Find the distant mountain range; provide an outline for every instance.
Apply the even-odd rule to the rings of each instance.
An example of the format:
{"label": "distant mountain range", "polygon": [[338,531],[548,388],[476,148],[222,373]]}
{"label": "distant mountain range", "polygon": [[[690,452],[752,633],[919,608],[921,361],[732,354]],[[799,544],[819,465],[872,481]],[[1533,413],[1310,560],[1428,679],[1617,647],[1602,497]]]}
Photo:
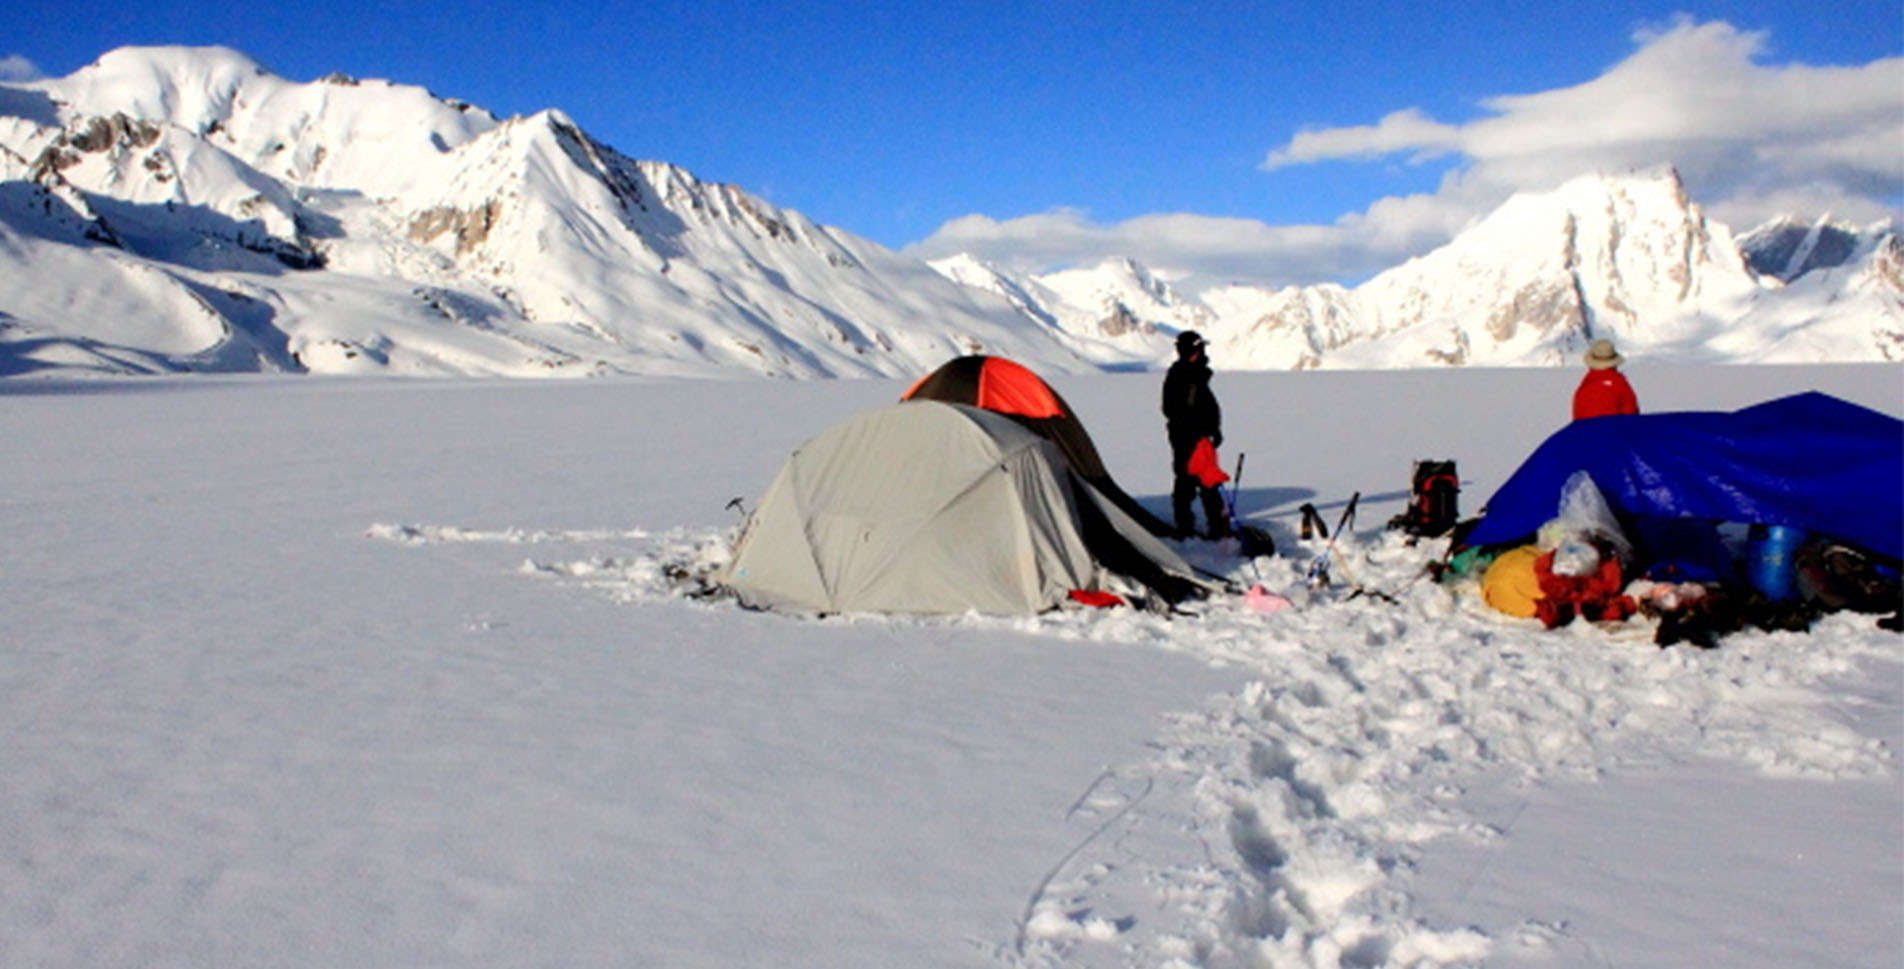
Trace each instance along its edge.
{"label": "distant mountain range", "polygon": [[0,85],[0,374],[220,371],[546,376],[610,374],[807,377],[919,375],[958,353],[995,352],[1057,373],[1161,364],[1178,329],[1204,330],[1224,368],[1517,366],[1571,363],[1593,336],[1613,336],[1629,356],[1676,361],[1773,362],[1904,360],[1904,252],[1894,226],[1782,220],[1736,237],[1690,202],[1672,170],[1580,178],[1550,193],[1517,196],[1444,247],[1355,286],[1223,287],[1188,294],[1129,259],[1043,275],[1013,275],[963,256],[929,265],[665,163],[633,160],[594,140],[557,110],[509,120],[414,87],[336,76],[295,84],[226,48],[124,48],[64,78]]}
{"label": "distant mountain range", "polygon": [[1076,336],[1129,341],[1134,331],[1197,328],[1206,334],[1222,367],[1245,369],[1573,365],[1592,338],[1609,337],[1635,359],[1689,363],[1904,361],[1904,248],[1891,222],[1859,227],[1830,221],[1777,220],[1736,239],[1689,200],[1675,172],[1666,168],[1648,172],[1578,178],[1551,192],[1516,196],[1443,247],[1351,288],[1330,284],[1279,289],[1232,285],[1184,295],[1131,261],[1115,259],[1090,270],[1016,277],[962,256],[934,263],[947,276],[1003,295],[1029,317]]}

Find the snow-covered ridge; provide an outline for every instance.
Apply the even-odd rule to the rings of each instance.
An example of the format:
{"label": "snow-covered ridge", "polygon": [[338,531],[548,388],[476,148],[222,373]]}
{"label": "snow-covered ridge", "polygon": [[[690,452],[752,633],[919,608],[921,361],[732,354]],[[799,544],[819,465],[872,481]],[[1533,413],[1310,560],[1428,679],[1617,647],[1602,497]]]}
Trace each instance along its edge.
{"label": "snow-covered ridge", "polygon": [[1890,221],[1864,226],[1782,219],[1737,238],[1689,198],[1675,171],[1659,170],[1579,177],[1550,192],[1518,194],[1444,246],[1351,288],[1331,284],[1270,289],[1240,285],[1213,288],[1189,297],[1149,285],[1149,272],[1119,259],[1089,270],[1015,278],[963,257],[934,264],[961,282],[996,274],[983,285],[996,291],[1045,296],[1043,301],[1013,299],[1030,315],[1083,331],[1111,305],[1136,311],[1125,324],[1169,331],[1195,327],[1210,338],[1221,367],[1248,369],[1572,365],[1591,340],[1607,336],[1637,359],[1684,362],[1800,362],[1904,360],[1904,289],[1898,235]]}
{"label": "snow-covered ridge", "polygon": [[[814,377],[917,374],[960,352],[1002,352],[1055,372],[1090,368],[1058,334],[889,250],[665,163],[636,161],[594,140],[558,109],[507,120],[417,87],[337,76],[296,84],[225,48],[125,48],[65,78],[0,87],[0,374],[69,369],[116,372],[216,369],[433,374],[580,375],[608,373]],[[132,265],[153,283],[144,290],[96,286]],[[152,334],[113,330],[107,318],[151,320]]]}
{"label": "snow-covered ridge", "polygon": [[595,140],[558,109],[507,119],[414,86],[334,75],[305,83],[288,81],[229,48],[120,48],[67,77],[0,86],[0,373],[244,370],[466,375],[911,376],[964,352],[998,352],[1050,373],[1160,364],[1179,330],[1204,330],[1225,369],[1570,365],[1591,338],[1613,336],[1630,357],[1691,363],[1904,360],[1904,258],[1893,226],[1787,220],[1735,237],[1690,200],[1672,169],[1579,178],[1551,192],[1518,195],[1445,246],[1356,286],[1175,288],[1171,271],[1125,259],[1035,275],[1013,274],[962,256],[929,265],[661,161],[639,161]]}

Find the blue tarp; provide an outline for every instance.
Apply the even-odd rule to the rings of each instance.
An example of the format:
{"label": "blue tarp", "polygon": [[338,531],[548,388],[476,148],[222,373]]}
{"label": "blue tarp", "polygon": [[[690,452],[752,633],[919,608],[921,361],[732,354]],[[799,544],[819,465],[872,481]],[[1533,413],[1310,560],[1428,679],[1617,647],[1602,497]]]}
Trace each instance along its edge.
{"label": "blue tarp", "polygon": [[1467,541],[1479,546],[1522,539],[1556,515],[1563,485],[1575,471],[1587,471],[1614,511],[1623,515],[1792,526],[1832,537],[1894,559],[1904,558],[1904,421],[1819,392],[1806,392],[1732,412],[1681,412],[1593,418],[1574,422],[1547,439],[1487,502],[1482,520]]}

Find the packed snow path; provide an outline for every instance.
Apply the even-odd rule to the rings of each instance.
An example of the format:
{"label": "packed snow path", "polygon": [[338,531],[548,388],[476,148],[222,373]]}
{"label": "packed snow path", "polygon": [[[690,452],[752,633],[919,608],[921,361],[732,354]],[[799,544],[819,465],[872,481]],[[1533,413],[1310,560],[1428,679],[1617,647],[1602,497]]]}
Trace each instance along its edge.
{"label": "packed snow path", "polygon": [[[1064,813],[1080,839],[1032,892],[1013,941],[987,949],[1009,965],[1463,965],[1485,961],[1496,941],[1472,929],[1426,926],[1406,884],[1427,845],[1445,837],[1487,843],[1502,833],[1460,806],[1465,784],[1493,773],[1523,786],[1716,759],[1746,764],[1767,775],[1835,780],[1887,778],[1894,770],[1892,750],[1834,718],[1825,700],[1868,661],[1896,666],[1899,638],[1860,614],[1831,616],[1810,633],[1744,633],[1712,652],[1654,647],[1646,620],[1545,630],[1536,621],[1507,618],[1481,604],[1471,583],[1447,587],[1422,579],[1423,565],[1445,551],[1445,540],[1412,544],[1381,530],[1335,544],[1363,587],[1389,596],[1358,595],[1342,580],[1311,590],[1302,567],[1329,545],[1318,538],[1246,566],[1224,545],[1191,542],[1186,551],[1208,568],[1226,566],[1239,586],[1257,582],[1289,594],[1292,607],[1264,616],[1236,595],[1218,596],[1182,616],[1084,608],[1016,620],[973,616],[934,620],[855,617],[785,621],[818,625],[889,625],[897,629],[1007,629],[1073,639],[1147,644],[1245,673],[1246,685],[1199,710],[1173,715],[1149,759],[1105,768]],[[530,552],[520,571],[579,585],[632,605],[700,594],[698,581],[725,560],[729,530],[619,535],[620,553],[565,560]],[[591,544],[606,536],[513,530],[485,533],[453,527],[377,525],[371,536],[401,543]],[[1533,952],[1564,944],[1566,930],[1531,918],[1507,944]]]}

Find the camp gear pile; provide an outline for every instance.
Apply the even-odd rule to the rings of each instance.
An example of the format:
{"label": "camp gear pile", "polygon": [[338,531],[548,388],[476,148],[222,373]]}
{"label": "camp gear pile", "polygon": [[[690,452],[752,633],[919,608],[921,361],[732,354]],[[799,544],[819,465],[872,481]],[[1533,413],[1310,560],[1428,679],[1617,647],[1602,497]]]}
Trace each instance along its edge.
{"label": "camp gear pile", "polygon": [[1457,571],[1482,570],[1482,598],[1499,610],[1558,626],[1576,618],[1617,621],[1638,612],[1658,621],[1658,643],[1712,646],[1720,635],[1746,628],[1804,630],[1819,613],[1844,609],[1891,616],[1883,623],[1895,628],[1901,604],[1899,557],[1904,554],[1904,421],[1813,391],[1728,413],[1694,412],[1607,417],[1575,422],[1548,438],[1487,502],[1484,516],[1455,543],[1450,562],[1466,557]]}

